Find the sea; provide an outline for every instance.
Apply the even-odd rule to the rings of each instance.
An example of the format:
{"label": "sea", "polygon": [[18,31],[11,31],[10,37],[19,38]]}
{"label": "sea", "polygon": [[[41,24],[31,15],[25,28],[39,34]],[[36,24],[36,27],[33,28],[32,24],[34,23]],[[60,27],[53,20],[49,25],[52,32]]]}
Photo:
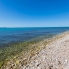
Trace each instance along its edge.
{"label": "sea", "polygon": [[50,36],[57,35],[58,34],[69,30],[69,27],[26,27],[22,28],[0,28],[0,47],[3,47],[8,45],[9,44],[14,44],[15,43],[28,41],[32,39],[39,38],[37,37],[46,36],[43,38],[49,38],[49,36],[52,37]]}

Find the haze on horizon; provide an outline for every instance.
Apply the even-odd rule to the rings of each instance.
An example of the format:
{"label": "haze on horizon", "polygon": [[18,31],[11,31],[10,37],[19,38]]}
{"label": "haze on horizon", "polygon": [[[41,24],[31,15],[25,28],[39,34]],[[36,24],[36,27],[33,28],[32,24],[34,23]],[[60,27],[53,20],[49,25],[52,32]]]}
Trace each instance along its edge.
{"label": "haze on horizon", "polygon": [[68,27],[69,25],[69,0],[0,0],[0,27]]}

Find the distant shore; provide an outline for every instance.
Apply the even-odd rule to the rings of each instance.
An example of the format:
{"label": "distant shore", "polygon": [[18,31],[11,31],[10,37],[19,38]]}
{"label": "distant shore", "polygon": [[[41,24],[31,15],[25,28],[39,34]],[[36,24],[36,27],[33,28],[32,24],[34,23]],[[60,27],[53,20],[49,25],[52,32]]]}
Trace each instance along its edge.
{"label": "distant shore", "polygon": [[[12,69],[15,69],[16,68],[16,69],[24,69],[24,67],[27,69],[29,68],[30,69],[30,66],[28,66],[28,68],[27,68],[28,63],[30,63],[32,66],[31,67],[34,67],[34,69],[37,69],[37,68],[35,68],[35,66],[33,66],[33,64],[35,65],[34,61],[37,60],[38,62],[39,60],[36,59],[34,60],[34,59],[32,60],[32,59],[35,56],[37,58],[36,55],[38,56],[40,52],[41,53],[42,51],[47,49],[47,46],[48,48],[50,47],[51,48],[54,45],[54,47],[57,41],[57,44],[59,44],[60,42],[64,42],[62,40],[66,40],[68,35],[69,36],[69,32],[68,31],[61,34],[58,34],[58,35],[54,36],[52,38],[49,38],[49,39],[44,39],[45,40],[39,41],[39,42],[28,42],[28,43],[20,43],[18,45],[17,44],[11,47],[9,47],[9,49],[11,51],[10,53],[7,51],[7,49],[6,49],[6,53],[8,53],[9,56],[8,57],[6,57],[6,60],[3,61],[6,61],[6,63],[4,62],[1,63],[2,64],[2,68],[1,69],[10,69],[12,67]],[[43,59],[41,57],[38,57],[38,59]],[[15,56],[16,53],[18,54]],[[33,63],[32,65],[31,62]],[[53,45],[52,43],[54,43]],[[12,51],[14,51],[14,53]],[[19,52],[17,53],[17,51]],[[7,58],[9,58],[8,60]],[[3,60],[3,59],[0,59]],[[14,48],[14,47],[16,47]],[[58,47],[58,46],[57,46]],[[19,50],[18,50],[19,49]],[[53,49],[54,50],[54,49]],[[21,52],[21,53],[20,52]],[[6,54],[7,55],[7,54]],[[12,55],[12,56],[11,56]],[[11,57],[10,56],[11,56]],[[43,63],[43,62],[42,63]],[[22,68],[21,68],[22,67]]]}

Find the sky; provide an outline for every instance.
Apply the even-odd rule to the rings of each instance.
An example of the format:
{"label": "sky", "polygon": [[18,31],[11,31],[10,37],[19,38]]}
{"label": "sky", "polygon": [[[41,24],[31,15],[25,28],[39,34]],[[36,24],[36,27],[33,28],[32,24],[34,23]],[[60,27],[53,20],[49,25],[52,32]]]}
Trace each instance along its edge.
{"label": "sky", "polygon": [[69,25],[69,0],[0,0],[0,27],[68,27]]}

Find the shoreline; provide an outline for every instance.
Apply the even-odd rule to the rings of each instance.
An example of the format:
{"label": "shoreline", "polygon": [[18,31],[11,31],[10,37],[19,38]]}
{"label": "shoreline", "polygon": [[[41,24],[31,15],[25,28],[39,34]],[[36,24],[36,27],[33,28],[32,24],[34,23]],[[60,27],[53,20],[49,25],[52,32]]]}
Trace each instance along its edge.
{"label": "shoreline", "polygon": [[[60,39],[63,38],[64,36],[68,34],[68,31],[67,32],[61,33],[60,34],[56,35],[51,38],[48,39],[45,39],[41,41],[30,45],[31,46],[31,48],[29,48],[30,50],[28,51],[27,52],[25,51],[26,53],[25,53],[25,56],[27,55],[27,57],[23,57],[23,52],[21,53],[21,55],[19,54],[19,56],[15,57],[8,62],[8,64],[6,64],[6,67],[4,66],[1,69],[5,69],[5,68],[9,67],[8,69],[10,69],[11,66],[13,67],[14,64],[14,69],[15,67],[20,67],[18,65],[20,65],[20,63],[19,63],[21,61],[21,63],[23,63],[23,66],[28,64],[28,63],[32,62],[30,61],[32,57],[39,53],[42,49],[46,48],[48,44],[52,43],[53,41],[56,41],[57,39]],[[10,66],[8,66],[10,64]],[[22,58],[24,58],[22,59]],[[13,60],[11,61],[11,60]],[[28,49],[27,49],[28,50]],[[29,52],[29,53],[28,52]],[[28,54],[27,53],[28,53]],[[20,58],[21,58],[21,59]],[[15,59],[16,59],[16,60]],[[11,64],[10,63],[11,63]],[[19,68],[18,69],[19,69]]]}
{"label": "shoreline", "polygon": [[[38,53],[40,54],[36,54],[36,55],[32,57],[30,64],[27,64],[27,65],[23,67],[23,69],[33,69],[31,68],[36,69],[69,69],[69,31],[67,32],[65,32],[59,35],[54,38],[55,41],[53,41],[49,44],[46,45],[46,48],[44,48]],[[21,69],[22,69],[22,68],[21,68]]]}
{"label": "shoreline", "polygon": [[[0,60],[0,66],[1,68],[4,64],[5,66],[7,62],[11,60],[9,59],[15,59],[15,55],[18,59],[18,57],[20,54],[21,53],[22,55],[22,51],[24,55],[26,51],[26,53],[28,52],[32,53],[29,51],[33,50],[34,51],[34,45],[36,45],[45,39],[51,38],[53,35],[49,36],[51,37],[43,36],[41,36],[28,40],[24,42],[20,42],[12,44],[6,44],[8,45],[1,48],[0,46],[0,57],[1,55]],[[30,55],[28,54],[26,54],[26,56]],[[23,58],[27,58],[28,57],[23,57]],[[35,46],[37,49],[38,47],[37,45],[37,47]]]}

